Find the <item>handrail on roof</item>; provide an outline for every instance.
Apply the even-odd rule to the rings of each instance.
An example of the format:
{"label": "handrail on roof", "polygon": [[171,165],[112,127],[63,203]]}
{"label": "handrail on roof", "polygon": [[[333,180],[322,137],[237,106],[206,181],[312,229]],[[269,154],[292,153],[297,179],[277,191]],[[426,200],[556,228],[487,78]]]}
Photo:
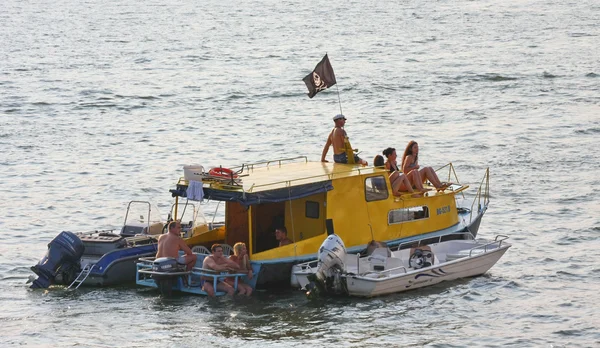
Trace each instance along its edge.
{"label": "handrail on roof", "polygon": [[257,162],[253,163],[245,163],[240,166],[240,165],[232,167],[231,168],[231,169],[242,168],[243,170],[244,166],[248,170],[253,170],[255,166],[263,165],[264,163],[265,167],[268,167],[271,163],[278,162],[279,165],[286,161],[291,161],[299,159],[304,159],[306,163],[307,161],[308,163],[308,157],[306,156],[296,156],[298,157],[285,158],[273,160]]}
{"label": "handrail on roof", "polygon": [[[456,184],[460,184],[459,180],[452,162],[449,162],[449,163],[435,170],[436,173],[447,167],[448,167],[448,171],[447,178],[445,181],[450,182],[455,182]],[[462,191],[461,193],[464,199],[465,198],[464,194]],[[452,176],[453,176],[455,180],[451,180]]]}
{"label": "handrail on roof", "polygon": [[[488,205],[490,200],[489,185],[489,168],[487,168],[483,178],[481,181],[475,197],[471,206],[470,217],[471,222],[473,218],[473,211],[476,201],[477,203],[477,215],[483,207]],[[481,201],[483,200],[483,206]]]}
{"label": "handrail on roof", "polygon": [[340,171],[333,173],[320,174],[312,176],[305,177],[268,183],[257,185],[253,183],[247,192],[253,192],[253,189],[261,187],[272,186],[280,184],[284,184],[285,187],[289,187],[292,186],[292,182],[294,182],[312,179],[323,177],[324,180],[333,180],[334,175],[337,175],[349,173],[357,171],[359,175],[362,170],[374,169],[378,169],[381,167],[355,167],[351,169],[346,171]]}

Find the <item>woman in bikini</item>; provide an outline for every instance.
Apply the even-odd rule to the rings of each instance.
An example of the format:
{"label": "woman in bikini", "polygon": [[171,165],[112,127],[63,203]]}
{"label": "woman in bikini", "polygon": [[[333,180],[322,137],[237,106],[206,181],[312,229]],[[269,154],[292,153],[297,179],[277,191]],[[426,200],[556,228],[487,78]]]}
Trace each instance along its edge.
{"label": "woman in bikini", "polygon": [[[413,172],[413,178],[420,178],[421,184],[427,180],[439,191],[443,191],[450,185],[449,183],[441,182],[432,167],[426,167],[420,168],[418,161],[418,143],[414,141],[410,141],[405,150],[402,159],[402,172],[410,176]],[[414,186],[415,183],[411,180]]]}
{"label": "woman in bikini", "polygon": [[[247,279],[251,280],[253,275],[245,243],[239,242],[233,246],[234,255],[230,256],[229,259],[239,265],[240,269],[235,271],[237,273],[247,273]],[[240,294],[245,294],[248,296],[250,296],[252,292],[252,287],[239,279],[238,282],[238,290]],[[230,278],[226,278],[228,283],[233,286],[234,280]]]}
{"label": "woman in bikini", "polygon": [[418,190],[422,192],[424,191],[421,179],[418,172],[406,175],[402,173],[399,169],[397,165],[397,154],[395,148],[388,147],[383,151],[383,155],[388,159],[385,163],[385,168],[390,171],[390,183],[392,184],[393,192],[403,191],[404,192],[414,192],[413,186]]}

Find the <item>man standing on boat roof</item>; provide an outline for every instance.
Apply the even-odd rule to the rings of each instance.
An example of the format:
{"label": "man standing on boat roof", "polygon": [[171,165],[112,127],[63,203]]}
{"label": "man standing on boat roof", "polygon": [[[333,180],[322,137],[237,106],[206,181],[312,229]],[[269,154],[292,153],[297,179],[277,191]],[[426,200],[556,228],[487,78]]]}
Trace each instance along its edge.
{"label": "man standing on boat roof", "polygon": [[[192,269],[197,259],[197,255],[194,254],[184,240],[180,237],[181,229],[181,223],[178,221],[172,221],[169,225],[169,232],[160,236],[158,240],[158,250],[155,258],[168,257],[176,258],[180,264],[186,264],[188,271]],[[180,249],[184,251],[185,255],[179,256]]]}
{"label": "man standing on boat roof", "polygon": [[348,152],[352,155],[355,163],[359,163],[366,166],[367,162],[354,154],[349,142],[347,134],[343,128],[345,124],[346,120],[345,116],[341,114],[337,114],[333,119],[335,126],[329,135],[326,143],[323,149],[321,160],[321,162],[328,162],[325,158],[331,145],[333,145],[334,151],[334,163],[348,163]]}

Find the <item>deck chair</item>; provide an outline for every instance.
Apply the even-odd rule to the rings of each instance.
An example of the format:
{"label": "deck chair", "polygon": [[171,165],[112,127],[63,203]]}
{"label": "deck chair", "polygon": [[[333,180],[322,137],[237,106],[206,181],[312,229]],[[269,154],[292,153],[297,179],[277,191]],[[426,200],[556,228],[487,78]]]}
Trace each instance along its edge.
{"label": "deck chair", "polygon": [[223,249],[223,255],[225,256],[229,256],[233,254],[233,250],[232,246],[231,246],[227,244],[223,243],[221,245]]}
{"label": "deck chair", "polygon": [[375,271],[382,271],[386,269],[386,265],[389,254],[389,249],[386,247],[381,247],[375,249],[368,258],[371,264],[371,269]]}
{"label": "deck chair", "polygon": [[211,254],[210,250],[203,246],[200,245],[192,247],[192,251],[193,253],[204,254]]}

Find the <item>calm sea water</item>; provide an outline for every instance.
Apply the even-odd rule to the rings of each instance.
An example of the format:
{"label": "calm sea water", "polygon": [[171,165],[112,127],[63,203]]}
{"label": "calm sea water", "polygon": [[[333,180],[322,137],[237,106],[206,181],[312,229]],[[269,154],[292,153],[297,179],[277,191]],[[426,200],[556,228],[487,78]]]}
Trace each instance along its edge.
{"label": "calm sea water", "polygon": [[[143,1],[3,1],[0,5],[0,223],[3,233],[0,249],[0,345],[132,347],[198,346],[291,346],[490,346],[591,347],[600,345],[599,285],[600,281],[600,156],[597,150],[600,144],[600,4],[596,1],[350,1]],[[388,145],[401,149],[413,138],[421,144],[421,163],[438,167],[452,161],[462,182],[477,184],[489,166],[493,201],[480,229],[480,236],[509,235],[515,246],[484,276],[376,299],[329,299],[310,303],[300,291],[259,292],[250,299],[208,299],[188,296],[162,300],[155,292],[133,287],[102,289],[32,291],[25,285],[30,269],[45,252],[47,243],[61,230],[81,231],[120,226],[128,200],[149,200],[160,205],[165,216],[172,201],[168,192],[182,172],[183,164],[228,165],[301,155],[317,160],[340,104],[348,119],[347,129],[353,144],[369,162]],[[309,100],[301,80],[327,52],[338,79],[339,99],[335,87]]]}

